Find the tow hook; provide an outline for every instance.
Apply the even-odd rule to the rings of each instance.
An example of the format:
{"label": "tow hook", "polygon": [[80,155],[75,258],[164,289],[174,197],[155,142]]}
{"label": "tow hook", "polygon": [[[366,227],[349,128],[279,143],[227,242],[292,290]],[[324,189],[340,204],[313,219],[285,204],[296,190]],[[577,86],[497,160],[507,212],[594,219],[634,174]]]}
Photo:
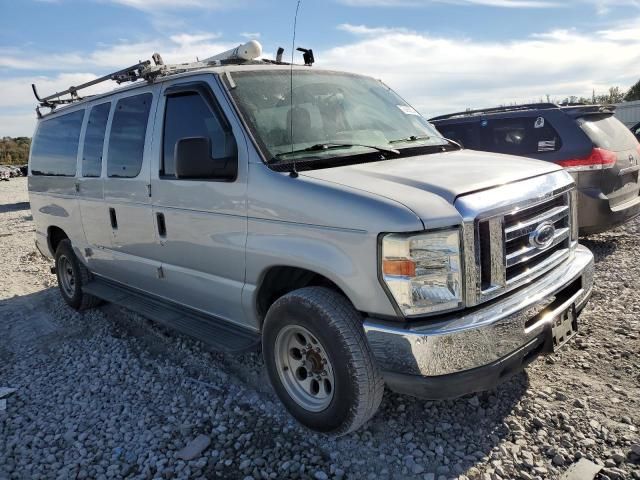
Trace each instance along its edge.
{"label": "tow hook", "polygon": [[54,274],[55,275],[57,271],[55,265],[53,266],[51,266],[50,269],[51,274]]}

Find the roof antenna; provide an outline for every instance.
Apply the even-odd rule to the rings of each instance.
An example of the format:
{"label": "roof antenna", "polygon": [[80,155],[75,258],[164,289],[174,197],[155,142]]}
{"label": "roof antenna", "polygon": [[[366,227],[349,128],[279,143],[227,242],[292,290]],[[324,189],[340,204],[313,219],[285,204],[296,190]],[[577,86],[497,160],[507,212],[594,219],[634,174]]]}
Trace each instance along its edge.
{"label": "roof antenna", "polygon": [[[297,0],[296,10],[294,18],[293,33],[291,53],[290,76],[290,111],[289,115],[290,119],[290,132],[291,152],[295,151],[294,150],[293,123],[294,125],[293,112],[293,67],[295,48],[295,43],[297,22],[297,18],[301,2],[301,0]],[[292,161],[292,170],[289,175],[294,178],[298,178],[298,173],[296,167],[295,155]]]}

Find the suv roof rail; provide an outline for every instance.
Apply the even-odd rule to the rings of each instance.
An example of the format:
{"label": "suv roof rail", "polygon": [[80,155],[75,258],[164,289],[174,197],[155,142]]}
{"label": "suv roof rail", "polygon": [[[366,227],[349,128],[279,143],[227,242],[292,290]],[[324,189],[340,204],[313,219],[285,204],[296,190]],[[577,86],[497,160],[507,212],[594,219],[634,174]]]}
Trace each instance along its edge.
{"label": "suv roof rail", "polygon": [[561,107],[563,111],[569,115],[578,117],[583,115],[606,114],[614,114],[617,106],[608,104],[606,105],[596,104],[598,105],[578,104],[562,104]]}
{"label": "suv roof rail", "polygon": [[[150,60],[140,61],[136,64],[90,81],[77,86],[71,86],[67,89],[41,98],[34,83],[31,88],[39,104],[36,110],[39,117],[43,117],[39,108],[44,107],[54,110],[57,106],[77,102],[90,97],[91,96],[81,97],[78,92],[83,89],[107,81],[114,81],[119,84],[126,82],[134,82],[141,79],[151,82],[157,77],[177,74],[208,67],[249,62],[254,60],[262,54],[262,47],[259,42],[252,40],[234,48],[200,61],[180,64],[165,64],[159,53],[154,53],[152,57],[154,63],[153,67]],[[66,99],[62,97],[69,95]]]}
{"label": "suv roof rail", "polygon": [[559,108],[559,105],[554,103],[535,103],[531,104],[526,104],[479,109],[463,111],[438,116],[430,118],[429,121],[445,120],[450,118],[484,114],[526,110],[537,109],[550,109]]}

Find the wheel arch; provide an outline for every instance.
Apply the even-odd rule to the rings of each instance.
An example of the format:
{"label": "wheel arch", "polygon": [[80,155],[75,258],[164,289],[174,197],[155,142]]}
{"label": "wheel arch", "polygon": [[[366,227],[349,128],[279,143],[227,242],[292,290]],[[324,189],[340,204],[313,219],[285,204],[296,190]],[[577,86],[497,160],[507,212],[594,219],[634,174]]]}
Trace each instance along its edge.
{"label": "wheel arch", "polygon": [[48,247],[52,256],[54,256],[58,246],[62,240],[70,238],[63,229],[57,226],[53,225],[47,228],[47,239]]}
{"label": "wheel arch", "polygon": [[309,269],[295,266],[285,265],[274,265],[265,270],[260,277],[256,291],[255,298],[255,306],[259,321],[261,327],[269,307],[279,298],[286,294],[298,289],[311,286],[321,286],[326,287],[339,293],[351,302],[344,289],[339,286],[336,282],[324,275]]}

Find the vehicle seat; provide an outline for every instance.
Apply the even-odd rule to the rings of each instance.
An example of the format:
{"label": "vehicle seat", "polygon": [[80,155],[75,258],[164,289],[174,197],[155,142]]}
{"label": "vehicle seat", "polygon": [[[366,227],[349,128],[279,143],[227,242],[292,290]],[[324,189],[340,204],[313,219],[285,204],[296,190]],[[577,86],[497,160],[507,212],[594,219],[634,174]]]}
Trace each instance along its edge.
{"label": "vehicle seat", "polygon": [[293,143],[301,143],[313,141],[314,136],[311,127],[311,116],[308,110],[303,107],[297,106],[290,109],[287,114],[287,129],[288,131],[293,123]]}

